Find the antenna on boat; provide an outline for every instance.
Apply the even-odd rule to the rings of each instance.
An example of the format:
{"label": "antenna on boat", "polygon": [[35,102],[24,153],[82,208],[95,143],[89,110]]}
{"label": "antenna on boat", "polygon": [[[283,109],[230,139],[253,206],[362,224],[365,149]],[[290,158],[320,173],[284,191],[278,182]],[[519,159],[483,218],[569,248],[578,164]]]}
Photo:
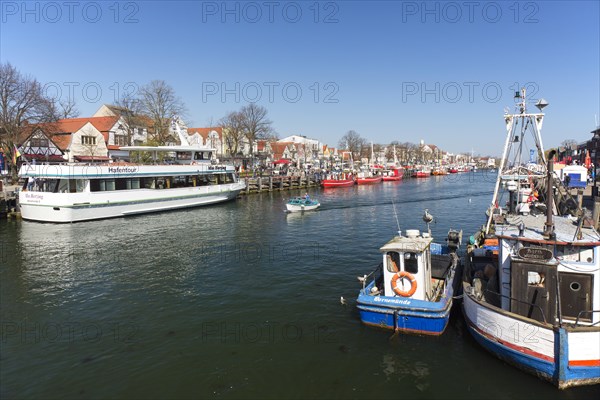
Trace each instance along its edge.
{"label": "antenna on boat", "polygon": [[393,198],[392,199],[393,209],[395,217],[397,223],[398,231],[398,236],[402,236],[401,233],[399,221],[395,206],[395,204]]}

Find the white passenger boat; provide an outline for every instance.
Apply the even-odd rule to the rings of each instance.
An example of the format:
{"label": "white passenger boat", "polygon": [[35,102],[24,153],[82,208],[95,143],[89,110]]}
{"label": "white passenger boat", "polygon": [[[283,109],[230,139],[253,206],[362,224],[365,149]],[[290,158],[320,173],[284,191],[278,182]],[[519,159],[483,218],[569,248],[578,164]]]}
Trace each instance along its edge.
{"label": "white passenger boat", "polygon": [[[471,237],[463,279],[463,311],[469,330],[478,343],[500,359],[552,383],[560,388],[600,383],[600,236],[583,212],[561,186],[561,182],[553,172],[553,150],[546,161],[540,132],[544,113],[527,114],[524,90],[515,96],[520,100],[517,113],[504,115],[507,136],[487,222],[479,233]],[[527,143],[536,144],[530,153],[523,146]],[[540,111],[548,104],[541,100],[537,104]],[[534,140],[525,140],[531,132]],[[523,153],[530,162],[520,159]],[[540,163],[531,164],[535,157]]]}
{"label": "white passenger boat", "polygon": [[42,165],[24,164],[18,175],[26,181],[18,196],[22,219],[44,222],[65,223],[117,217],[207,205],[235,199],[241,190],[245,189],[245,183],[238,180],[233,166],[219,164],[211,160],[214,149],[188,146],[127,146],[120,149],[128,151],[144,151],[154,153],[156,159],[158,154],[174,156],[172,164],[155,164],[151,165],[126,163]]}

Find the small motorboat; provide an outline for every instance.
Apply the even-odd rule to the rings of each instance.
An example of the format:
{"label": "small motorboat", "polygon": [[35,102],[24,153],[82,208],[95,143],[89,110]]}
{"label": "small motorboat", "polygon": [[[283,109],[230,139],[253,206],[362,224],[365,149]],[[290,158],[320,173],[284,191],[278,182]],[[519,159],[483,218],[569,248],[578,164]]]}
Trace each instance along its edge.
{"label": "small motorboat", "polygon": [[298,212],[314,210],[321,206],[318,200],[313,200],[309,198],[305,197],[294,197],[287,202],[286,207],[286,212]]}

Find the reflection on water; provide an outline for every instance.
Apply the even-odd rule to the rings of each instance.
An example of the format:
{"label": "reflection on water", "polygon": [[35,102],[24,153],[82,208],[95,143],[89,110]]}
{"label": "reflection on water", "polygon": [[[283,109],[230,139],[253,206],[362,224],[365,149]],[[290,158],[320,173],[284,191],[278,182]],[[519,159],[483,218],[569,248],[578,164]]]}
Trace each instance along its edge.
{"label": "reflection on water", "polygon": [[[283,213],[286,201],[297,193],[274,193],[244,197],[232,203],[175,212],[64,225],[50,225],[26,222],[1,223],[2,263],[0,274],[2,341],[0,392],[2,397],[239,398],[507,398],[529,393],[555,397],[591,397],[592,388],[558,393],[553,387],[497,361],[471,341],[457,313],[441,339],[398,335],[361,325],[354,303],[360,285],[355,278],[371,271],[380,261],[379,249],[397,230],[396,211],[401,229],[426,229],[421,217],[426,207],[435,218],[430,227],[435,238],[444,239],[449,228],[463,229],[466,236],[481,226],[494,182],[481,175],[465,174],[460,177],[410,180],[331,190],[309,189],[309,194],[323,205],[315,212]],[[511,381],[511,388],[497,385],[498,381]],[[348,306],[340,305],[340,297],[347,299]],[[494,387],[492,395],[485,388]]]}

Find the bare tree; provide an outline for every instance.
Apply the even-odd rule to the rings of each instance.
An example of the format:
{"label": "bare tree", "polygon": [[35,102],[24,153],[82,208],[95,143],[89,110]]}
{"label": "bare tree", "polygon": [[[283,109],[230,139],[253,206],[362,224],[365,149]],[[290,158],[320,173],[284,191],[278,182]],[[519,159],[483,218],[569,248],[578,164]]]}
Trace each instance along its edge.
{"label": "bare tree", "polygon": [[133,145],[133,139],[136,129],[141,130],[150,128],[144,124],[144,118],[142,114],[142,105],[141,101],[130,93],[126,93],[116,103],[117,112],[119,115],[123,124],[124,124],[123,129],[126,133],[126,137],[125,140],[127,145]]}
{"label": "bare tree", "polygon": [[385,157],[388,161],[396,159],[396,161],[400,158],[399,155],[399,151],[400,145],[398,141],[392,141],[385,149]]}
{"label": "bare tree", "polygon": [[164,81],[160,80],[155,80],[140,88],[140,103],[142,111],[153,121],[154,139],[158,144],[163,145],[167,142],[170,132],[171,121],[176,116],[180,116],[184,114],[186,110],[185,106],[182,100],[176,96],[173,88]]}
{"label": "bare tree", "polygon": [[[0,146],[9,150],[11,157],[18,142],[19,134],[23,126],[27,124],[35,124],[57,120],[55,103],[44,94],[43,87],[35,78],[23,75],[13,66],[9,63],[0,63]],[[16,166],[12,166],[12,175],[16,177]]]}
{"label": "bare tree", "polygon": [[242,125],[244,134],[249,143],[251,156],[253,157],[254,155],[253,149],[255,141],[261,139],[269,139],[276,135],[272,127],[272,122],[267,117],[267,108],[251,103],[249,105],[242,107],[239,113],[242,118]]}
{"label": "bare tree", "polygon": [[349,130],[340,140],[337,146],[341,149],[344,149],[352,153],[353,159],[360,159],[360,158],[365,150],[366,140],[361,137],[358,133],[353,130]]}
{"label": "bare tree", "polygon": [[569,149],[576,148],[577,144],[577,141],[573,139],[566,139],[561,142],[560,146],[566,149]]}
{"label": "bare tree", "polygon": [[56,103],[58,107],[58,111],[57,111],[59,119],[76,118],[80,115],[80,112],[76,105],[75,101],[72,99],[67,100],[61,100]]}
{"label": "bare tree", "polygon": [[235,159],[235,157],[241,149],[241,148],[245,134],[243,121],[243,117],[240,112],[234,112],[229,113],[220,120],[219,124],[222,126],[225,145],[228,153]]}

